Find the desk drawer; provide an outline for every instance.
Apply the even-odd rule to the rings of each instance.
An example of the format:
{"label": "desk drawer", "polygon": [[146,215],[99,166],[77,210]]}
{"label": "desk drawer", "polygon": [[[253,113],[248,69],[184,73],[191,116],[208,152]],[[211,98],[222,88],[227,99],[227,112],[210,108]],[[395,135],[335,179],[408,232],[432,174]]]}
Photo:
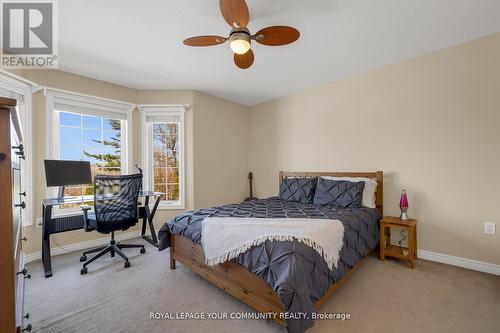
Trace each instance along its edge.
{"label": "desk drawer", "polygon": [[69,231],[74,230],[79,230],[83,229],[84,223],[82,213],[77,215],[73,215],[57,217],[53,218],[49,226],[49,231],[51,234],[56,233]]}

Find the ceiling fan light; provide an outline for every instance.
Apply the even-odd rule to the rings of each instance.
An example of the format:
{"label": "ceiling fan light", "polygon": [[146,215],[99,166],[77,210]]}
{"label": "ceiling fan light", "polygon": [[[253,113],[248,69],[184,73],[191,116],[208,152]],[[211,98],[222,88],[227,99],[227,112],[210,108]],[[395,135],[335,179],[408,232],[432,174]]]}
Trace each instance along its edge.
{"label": "ceiling fan light", "polygon": [[230,47],[233,52],[240,55],[244,54],[248,52],[250,48],[250,37],[246,34],[233,34],[230,39]]}

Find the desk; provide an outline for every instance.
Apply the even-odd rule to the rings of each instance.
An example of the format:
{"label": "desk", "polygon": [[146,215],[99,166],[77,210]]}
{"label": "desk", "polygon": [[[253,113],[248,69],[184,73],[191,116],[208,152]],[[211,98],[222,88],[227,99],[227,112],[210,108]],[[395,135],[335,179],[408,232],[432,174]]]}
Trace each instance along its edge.
{"label": "desk", "polygon": [[[67,204],[81,204],[94,201],[94,195],[87,196],[68,197],[44,199],[42,206],[42,217],[43,221],[42,234],[42,259],[46,278],[52,276],[52,271],[50,249],[50,234],[83,229],[84,224],[83,219],[83,214],[52,217],[52,207]],[[158,243],[153,221],[157,209],[161,198],[162,193],[150,191],[141,191],[138,197],[144,199],[144,205],[139,207],[138,217],[143,220],[141,233],[141,237],[158,248]],[[149,208],[150,198],[155,198],[155,202],[152,209]],[[146,227],[148,224],[151,236],[146,235]]]}

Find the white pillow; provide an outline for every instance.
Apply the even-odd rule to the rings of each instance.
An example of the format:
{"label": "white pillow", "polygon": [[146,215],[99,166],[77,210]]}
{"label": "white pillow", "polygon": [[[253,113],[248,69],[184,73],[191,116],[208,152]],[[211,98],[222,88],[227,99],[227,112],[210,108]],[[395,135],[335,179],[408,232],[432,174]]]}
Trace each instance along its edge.
{"label": "white pillow", "polygon": [[376,208],[376,202],[375,196],[376,192],[377,182],[372,179],[368,178],[360,177],[341,177],[321,176],[321,178],[329,180],[347,181],[354,182],[358,182],[362,181],[365,182],[365,186],[363,192],[362,202],[362,206],[370,208]]}

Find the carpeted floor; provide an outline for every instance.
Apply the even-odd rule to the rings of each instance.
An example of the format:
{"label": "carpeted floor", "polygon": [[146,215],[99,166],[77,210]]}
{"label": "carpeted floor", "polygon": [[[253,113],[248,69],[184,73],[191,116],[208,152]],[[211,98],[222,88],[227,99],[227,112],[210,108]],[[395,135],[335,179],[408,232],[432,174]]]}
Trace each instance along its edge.
{"label": "carpeted floor", "polygon": [[[41,261],[27,265],[33,277],[27,283],[25,311],[30,313],[33,332],[114,332],[261,332],[285,332],[271,321],[257,320],[150,320],[150,312],[175,313],[193,312],[214,313],[247,313],[251,309],[199,277],[180,264],[173,271],[168,268],[168,251],[159,252],[149,245],[146,254],[140,255],[138,250],[125,250],[131,259],[132,267],[124,269],[122,259],[107,257],[89,266],[89,274],[80,276],[79,252],[53,257],[54,277],[44,279]],[[351,319],[347,321],[320,320],[308,333],[326,332],[500,332],[500,277],[418,259],[415,270],[410,270],[403,264],[393,260],[380,261],[371,256],[366,262],[335,295],[321,311],[329,313],[350,313]]]}

